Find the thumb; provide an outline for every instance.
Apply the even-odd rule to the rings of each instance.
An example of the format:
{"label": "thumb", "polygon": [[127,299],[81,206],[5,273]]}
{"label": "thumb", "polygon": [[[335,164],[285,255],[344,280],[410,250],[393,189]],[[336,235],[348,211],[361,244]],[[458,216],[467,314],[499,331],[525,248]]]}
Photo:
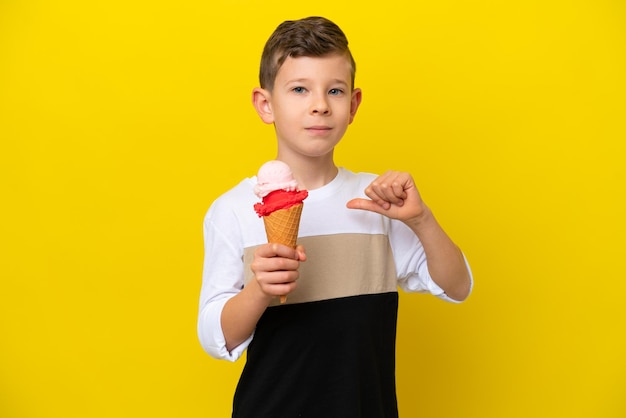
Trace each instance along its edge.
{"label": "thumb", "polygon": [[355,198],[347,202],[346,207],[350,209],[357,209],[370,211],[383,214],[383,209],[373,201],[368,199],[359,198]]}

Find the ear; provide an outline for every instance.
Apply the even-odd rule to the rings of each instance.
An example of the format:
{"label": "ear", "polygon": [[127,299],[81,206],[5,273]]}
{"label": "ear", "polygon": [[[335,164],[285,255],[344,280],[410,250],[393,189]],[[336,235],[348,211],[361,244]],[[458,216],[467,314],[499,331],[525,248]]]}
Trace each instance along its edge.
{"label": "ear", "polygon": [[274,123],[273,113],[271,107],[271,96],[270,92],[264,89],[256,87],[258,88],[253,89],[252,95],[252,99],[253,105],[256,111],[264,123],[269,124]]}
{"label": "ear", "polygon": [[357,88],[353,90],[351,99],[350,112],[350,117],[349,124],[350,122],[351,124],[354,119],[362,99],[362,92],[360,88]]}

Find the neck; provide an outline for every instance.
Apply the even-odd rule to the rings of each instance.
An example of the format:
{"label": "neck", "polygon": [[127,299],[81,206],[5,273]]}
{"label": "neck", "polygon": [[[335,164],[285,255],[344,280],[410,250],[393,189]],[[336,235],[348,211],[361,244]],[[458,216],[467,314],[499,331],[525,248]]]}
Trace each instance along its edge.
{"label": "neck", "polygon": [[306,157],[292,158],[288,158],[278,155],[276,159],[283,161],[289,165],[297,182],[300,189],[313,190],[322,187],[330,182],[336,177],[338,170],[333,160],[331,155],[327,158],[310,158]]}

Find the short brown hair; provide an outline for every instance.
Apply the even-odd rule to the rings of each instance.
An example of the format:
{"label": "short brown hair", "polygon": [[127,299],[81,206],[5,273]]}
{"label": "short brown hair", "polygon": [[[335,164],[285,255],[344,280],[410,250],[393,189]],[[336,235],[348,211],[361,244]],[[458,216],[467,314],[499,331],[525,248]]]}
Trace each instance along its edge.
{"label": "short brown hair", "polygon": [[344,54],[349,57],[351,64],[352,90],[354,86],[356,65],[348,46],[348,41],[342,30],[334,22],[322,17],[308,17],[299,20],[285,21],[278,26],[266,43],[262,54],[259,77],[261,88],[272,91],[277,73],[287,57],[320,57],[332,54]]}

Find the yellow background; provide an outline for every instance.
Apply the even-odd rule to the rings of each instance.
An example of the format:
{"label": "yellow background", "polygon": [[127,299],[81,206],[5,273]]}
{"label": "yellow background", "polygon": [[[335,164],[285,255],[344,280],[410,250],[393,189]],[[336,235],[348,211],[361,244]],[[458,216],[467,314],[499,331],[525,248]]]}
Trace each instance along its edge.
{"label": "yellow background", "polygon": [[337,151],[337,163],[357,171],[407,170],[413,174],[423,196],[471,261],[476,281],[473,296],[459,307],[425,296],[401,294],[397,378],[401,417],[626,417],[625,269],[626,9],[621,0],[388,1],[375,4],[319,0],[309,7],[290,1],[34,1],[1,0],[0,5],[0,240],[0,416],[9,418],[80,417],[226,417],[243,360],[234,364],[213,360],[201,351],[195,330],[202,257],[201,222],[212,200],[274,156],[273,130],[259,121],[250,103],[250,91],[257,83],[258,62],[264,41],[282,20],[322,14],[336,21],[348,35],[358,65],[357,83],[364,91],[362,108]]}

